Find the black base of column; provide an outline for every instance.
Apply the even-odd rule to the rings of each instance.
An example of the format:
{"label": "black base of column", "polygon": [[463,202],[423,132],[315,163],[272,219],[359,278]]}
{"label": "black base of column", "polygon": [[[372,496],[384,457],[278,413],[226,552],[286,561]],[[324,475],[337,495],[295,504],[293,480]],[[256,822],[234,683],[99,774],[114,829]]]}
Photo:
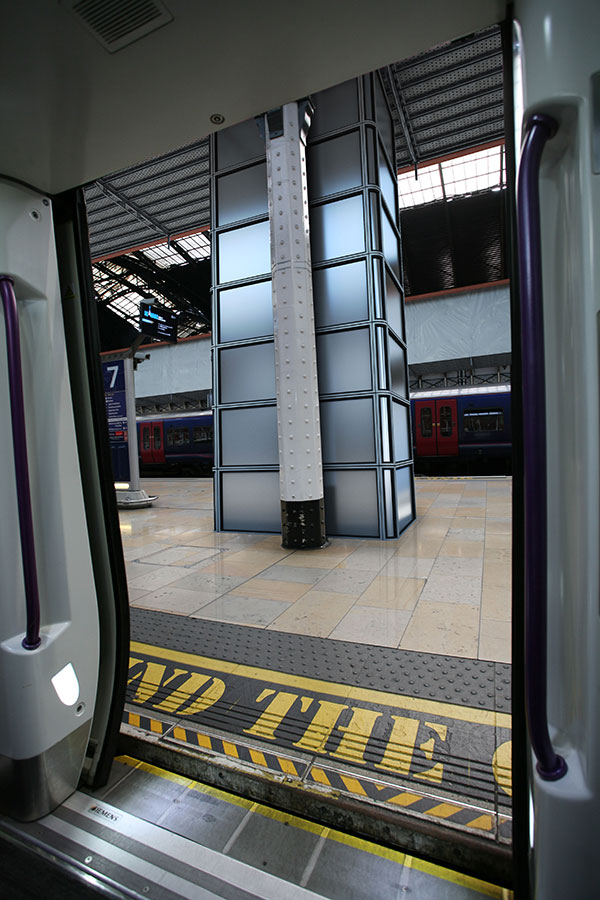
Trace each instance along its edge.
{"label": "black base of column", "polygon": [[327,541],[325,529],[324,506],[324,500],[322,498],[317,500],[295,501],[281,501],[282,536],[282,546],[287,549],[312,549],[324,546]]}

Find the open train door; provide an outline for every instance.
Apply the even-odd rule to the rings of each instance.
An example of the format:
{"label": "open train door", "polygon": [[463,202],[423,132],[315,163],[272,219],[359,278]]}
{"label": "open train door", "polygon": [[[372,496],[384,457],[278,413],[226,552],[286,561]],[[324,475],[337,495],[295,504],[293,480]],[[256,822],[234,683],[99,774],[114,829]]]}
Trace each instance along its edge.
{"label": "open train door", "polygon": [[541,900],[600,896],[600,872],[597,862],[597,837],[600,806],[600,717],[599,514],[599,419],[598,336],[600,289],[600,4],[592,0],[565,4],[560,0],[524,0],[516,3],[516,85],[522,79],[522,107],[515,119],[523,140],[518,173],[518,224],[524,417],[525,555],[525,697],[528,723],[530,815],[529,848],[532,894]]}
{"label": "open train door", "polygon": [[21,183],[0,178],[0,289],[2,300],[0,355],[0,408],[5,436],[0,453],[1,487],[0,596],[3,600],[0,627],[0,671],[3,687],[0,703],[0,809],[14,818],[32,820],[48,813],[76,788],[81,776],[91,786],[104,782],[112,765],[121,718],[127,669],[128,602],[111,467],[95,315],[82,193],[74,191],[55,200]]}

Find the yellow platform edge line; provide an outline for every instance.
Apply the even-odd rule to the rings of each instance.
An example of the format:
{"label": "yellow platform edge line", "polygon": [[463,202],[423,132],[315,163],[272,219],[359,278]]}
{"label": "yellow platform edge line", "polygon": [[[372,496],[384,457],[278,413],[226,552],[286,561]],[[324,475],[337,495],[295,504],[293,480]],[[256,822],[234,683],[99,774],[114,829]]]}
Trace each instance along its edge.
{"label": "yellow platform edge line", "polygon": [[244,808],[253,810],[267,818],[293,825],[302,830],[317,834],[345,845],[403,865],[409,862],[411,868],[449,882],[477,891],[496,900],[503,900],[503,888],[470,876],[461,874],[402,852],[375,844],[365,839],[349,835],[284,812],[250,801],[216,788],[178,776],[150,764],[142,763],[130,757],[118,757],[117,761],[155,775],[181,784],[188,783],[190,788]]}
{"label": "yellow platform edge line", "polygon": [[406,695],[361,688],[307,677],[239,664],[137,642],[131,642],[131,652],[157,658],[248,678],[252,680],[298,688],[318,693],[331,694],[348,699],[361,701],[394,708],[398,706],[407,710],[478,724],[511,729],[512,719],[510,714],[411,697]]}

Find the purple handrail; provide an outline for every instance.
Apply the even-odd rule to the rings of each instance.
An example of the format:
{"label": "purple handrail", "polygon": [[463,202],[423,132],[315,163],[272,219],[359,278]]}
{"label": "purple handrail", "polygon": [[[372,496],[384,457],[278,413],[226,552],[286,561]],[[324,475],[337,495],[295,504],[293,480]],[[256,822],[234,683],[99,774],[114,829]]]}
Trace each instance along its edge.
{"label": "purple handrail", "polygon": [[525,520],[525,700],[530,741],[537,760],[537,771],[544,780],[559,780],[567,771],[566,761],[554,751],[549,735],[547,717],[547,490],[545,390],[541,244],[539,197],[539,169],[544,146],[556,133],[559,124],[547,114],[533,114],[526,123],[518,178],[517,201],[520,284],[522,368],[524,420],[523,429],[524,452]]}
{"label": "purple handrail", "polygon": [[26,600],[26,633],[22,643],[24,648],[30,650],[36,649],[41,644],[40,629],[40,608],[36,564],[27,452],[21,360],[17,306],[13,279],[6,275],[0,275],[0,291],[4,310],[7,350],[13,443],[22,558]]}

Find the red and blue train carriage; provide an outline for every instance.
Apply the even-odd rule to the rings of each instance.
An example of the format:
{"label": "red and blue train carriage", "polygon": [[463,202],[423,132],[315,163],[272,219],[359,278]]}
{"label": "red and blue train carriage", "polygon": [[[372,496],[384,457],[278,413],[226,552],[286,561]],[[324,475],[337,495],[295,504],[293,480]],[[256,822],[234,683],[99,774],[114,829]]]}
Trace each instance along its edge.
{"label": "red and blue train carriage", "polygon": [[[428,473],[509,473],[512,444],[510,385],[485,386],[449,388],[414,393],[411,398],[414,458],[417,472]],[[166,413],[138,418],[138,446],[142,474],[206,474],[214,464],[213,413],[209,409],[185,413]]]}

